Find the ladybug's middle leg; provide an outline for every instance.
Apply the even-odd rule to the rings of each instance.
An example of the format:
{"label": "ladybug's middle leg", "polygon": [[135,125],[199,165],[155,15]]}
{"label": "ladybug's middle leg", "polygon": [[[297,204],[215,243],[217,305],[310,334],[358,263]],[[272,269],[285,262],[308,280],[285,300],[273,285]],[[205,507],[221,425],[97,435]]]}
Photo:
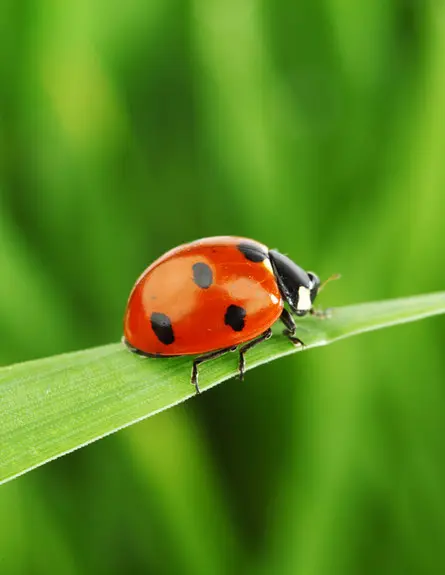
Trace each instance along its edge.
{"label": "ladybug's middle leg", "polygon": [[239,349],[239,378],[241,381],[244,379],[245,367],[245,358],[244,356],[246,352],[258,344],[268,339],[272,336],[272,332],[271,328],[269,328],[255,339],[249,342],[243,346]]}
{"label": "ladybug's middle leg", "polygon": [[237,349],[235,345],[231,347],[213,351],[199,357],[194,360],[192,367],[191,384],[194,385],[197,394],[201,393],[200,392],[198,381],[198,365],[204,362],[212,360],[222,356],[231,351],[235,351]]}
{"label": "ladybug's middle leg", "polygon": [[280,318],[284,325],[286,329],[283,330],[283,334],[288,337],[288,338],[294,345],[298,345],[305,346],[304,342],[295,336],[296,329],[296,325],[293,316],[289,313],[287,309],[283,308]]}

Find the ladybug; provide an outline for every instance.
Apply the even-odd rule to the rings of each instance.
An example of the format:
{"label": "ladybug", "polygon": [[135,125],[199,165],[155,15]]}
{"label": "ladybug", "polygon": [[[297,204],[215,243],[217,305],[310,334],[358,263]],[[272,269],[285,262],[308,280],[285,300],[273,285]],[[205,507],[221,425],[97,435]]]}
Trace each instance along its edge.
{"label": "ladybug", "polygon": [[279,318],[285,327],[284,333],[295,346],[304,344],[295,334],[296,327],[293,315],[283,306],[286,302],[294,315],[299,317],[312,312],[312,306],[320,287],[320,280],[314,273],[305,271],[286,256],[256,241],[240,237],[222,236],[202,239],[176,247],[162,256],[149,266],[138,279],[130,295],[125,315],[123,341],[132,352],[148,357],[168,357],[186,355],[199,355],[193,361],[191,381],[198,393],[198,366],[202,363],[239,349],[239,377],[243,379],[245,368],[245,352],[272,336],[271,327]]}

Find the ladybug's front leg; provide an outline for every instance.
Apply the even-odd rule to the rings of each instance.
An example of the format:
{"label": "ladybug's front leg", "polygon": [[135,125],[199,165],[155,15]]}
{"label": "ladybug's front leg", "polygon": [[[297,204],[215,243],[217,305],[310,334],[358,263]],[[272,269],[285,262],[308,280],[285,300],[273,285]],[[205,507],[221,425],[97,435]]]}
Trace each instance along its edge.
{"label": "ladybug's front leg", "polygon": [[295,336],[296,329],[296,325],[293,316],[289,313],[287,309],[283,308],[280,319],[286,327],[283,331],[283,335],[287,336],[290,341],[295,345],[299,345],[304,346],[304,342]]}
{"label": "ladybug's front leg", "polygon": [[329,319],[331,316],[331,309],[316,309],[312,308],[309,312],[311,316],[321,319]]}

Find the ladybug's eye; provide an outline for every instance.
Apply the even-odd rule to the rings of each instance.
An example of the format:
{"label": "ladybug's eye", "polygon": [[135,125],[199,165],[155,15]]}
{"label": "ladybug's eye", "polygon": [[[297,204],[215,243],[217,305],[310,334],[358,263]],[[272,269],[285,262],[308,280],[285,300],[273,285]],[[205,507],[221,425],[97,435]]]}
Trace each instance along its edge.
{"label": "ladybug's eye", "polygon": [[274,250],[270,250],[269,255],[277,282],[281,293],[284,298],[296,313],[302,315],[311,309],[311,296],[310,291],[312,286],[308,274],[298,265],[286,256]]}

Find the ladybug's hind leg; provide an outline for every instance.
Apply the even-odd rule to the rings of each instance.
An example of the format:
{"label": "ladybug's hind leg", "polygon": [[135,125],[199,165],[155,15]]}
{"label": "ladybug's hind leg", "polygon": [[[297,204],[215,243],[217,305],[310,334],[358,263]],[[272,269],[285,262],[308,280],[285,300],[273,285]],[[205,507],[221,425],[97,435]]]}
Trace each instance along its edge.
{"label": "ladybug's hind leg", "polygon": [[284,325],[286,329],[283,330],[283,334],[288,337],[288,338],[294,345],[298,345],[305,346],[304,342],[295,336],[296,329],[296,325],[293,316],[289,313],[287,309],[283,308],[280,318]]}
{"label": "ladybug's hind leg", "polygon": [[272,331],[270,327],[267,330],[255,339],[249,342],[243,346],[239,349],[239,378],[241,381],[244,379],[245,367],[245,353],[252,348],[258,344],[268,339],[272,336]]}
{"label": "ladybug's hind leg", "polygon": [[194,360],[192,367],[191,384],[194,385],[197,394],[200,393],[198,382],[198,367],[201,363],[215,359],[222,356],[231,351],[236,351],[236,345],[231,347],[225,348],[218,350],[213,351],[199,357]]}

